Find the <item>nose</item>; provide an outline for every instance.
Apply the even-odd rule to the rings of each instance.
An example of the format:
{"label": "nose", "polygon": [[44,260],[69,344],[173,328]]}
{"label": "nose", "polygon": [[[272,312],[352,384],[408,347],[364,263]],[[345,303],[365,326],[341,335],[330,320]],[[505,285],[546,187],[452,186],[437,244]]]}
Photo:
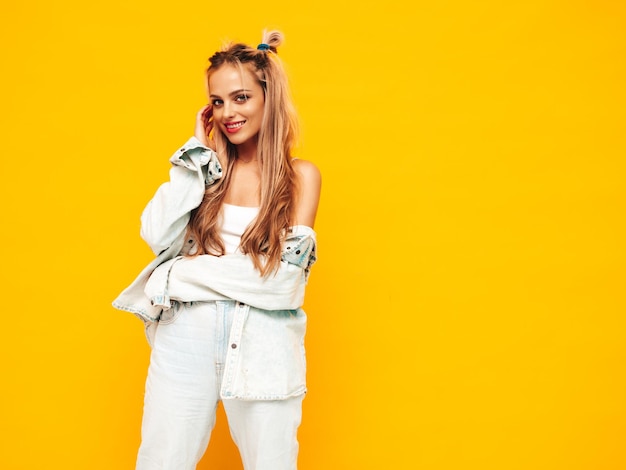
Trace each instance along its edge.
{"label": "nose", "polygon": [[225,119],[232,118],[234,115],[234,109],[233,104],[229,101],[225,101],[223,105],[223,115]]}

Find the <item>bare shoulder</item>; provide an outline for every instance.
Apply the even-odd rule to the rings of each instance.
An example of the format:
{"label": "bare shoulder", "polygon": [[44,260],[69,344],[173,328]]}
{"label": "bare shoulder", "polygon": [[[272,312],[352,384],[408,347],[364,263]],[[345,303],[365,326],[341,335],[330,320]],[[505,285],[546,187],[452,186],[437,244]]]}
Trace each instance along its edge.
{"label": "bare shoulder", "polygon": [[306,225],[313,228],[314,223],[318,208],[321,190],[321,173],[314,163],[306,160],[294,159],[293,166],[297,176],[298,182],[297,181],[298,193],[295,215],[295,225]]}
{"label": "bare shoulder", "polygon": [[293,162],[293,166],[295,170],[298,175],[300,184],[317,186],[321,186],[321,173],[317,167],[314,163],[306,160],[294,159]]}

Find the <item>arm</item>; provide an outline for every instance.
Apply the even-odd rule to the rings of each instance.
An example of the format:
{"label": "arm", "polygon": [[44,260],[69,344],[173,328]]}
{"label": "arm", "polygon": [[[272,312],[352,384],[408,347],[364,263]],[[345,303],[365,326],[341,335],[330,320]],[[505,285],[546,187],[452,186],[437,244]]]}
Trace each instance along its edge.
{"label": "arm", "polygon": [[297,190],[296,199],[295,218],[294,225],[304,225],[313,228],[319,203],[321,188],[321,175],[319,170],[312,162],[296,159],[293,164],[297,177]]}
{"label": "arm", "polygon": [[197,259],[181,258],[171,268],[168,283],[168,294],[171,299],[182,301],[204,301],[217,300],[216,295],[235,300],[265,310],[297,309],[303,304],[305,288],[305,274],[303,268],[281,261],[278,271],[265,278],[261,277],[248,256],[240,254],[232,254],[219,257],[208,255],[201,255]]}
{"label": "arm", "polygon": [[196,117],[195,135],[186,142],[170,159],[173,166],[170,171],[170,181],[160,186],[155,195],[144,210],[141,217],[141,235],[156,255],[170,246],[173,241],[185,230],[190,218],[190,212],[201,203],[204,195],[205,186],[212,184],[222,176],[222,170],[216,154],[211,148],[215,148],[213,141],[207,137],[213,127],[211,119],[211,108],[208,104],[200,110]]}
{"label": "arm", "polygon": [[216,178],[221,177],[221,168],[215,152],[203,146],[196,138],[192,137],[188,142],[171,157],[170,161],[173,165],[170,171],[170,181],[162,184],[144,210],[141,217],[141,235],[156,255],[165,249],[185,230],[190,217],[190,212],[201,203],[204,195],[205,186],[214,182]]}
{"label": "arm", "polygon": [[208,301],[229,298],[266,310],[294,309],[302,306],[309,269],[316,259],[315,250],[315,233],[310,227],[296,226],[287,238],[283,248],[283,258],[278,271],[264,278],[260,275],[249,256],[238,254],[220,256],[202,255],[193,258],[179,257],[161,265],[151,275],[144,292],[153,304],[169,308],[170,299],[181,301]]}

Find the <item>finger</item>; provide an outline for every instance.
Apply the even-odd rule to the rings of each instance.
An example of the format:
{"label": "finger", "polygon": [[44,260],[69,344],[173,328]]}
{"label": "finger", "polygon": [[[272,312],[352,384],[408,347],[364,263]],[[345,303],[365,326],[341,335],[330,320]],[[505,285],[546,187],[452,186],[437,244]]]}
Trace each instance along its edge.
{"label": "finger", "polygon": [[206,105],[205,105],[201,108],[198,110],[197,115],[198,118],[203,117],[208,108],[212,105],[208,104]]}
{"label": "finger", "polygon": [[203,119],[206,121],[212,117],[213,111],[212,106],[211,104],[207,104],[207,105],[203,107],[201,111]]}
{"label": "finger", "polygon": [[208,135],[214,127],[214,124],[212,119],[213,115],[213,111],[212,106],[209,105],[205,110],[203,114],[203,122],[205,129],[206,134]]}

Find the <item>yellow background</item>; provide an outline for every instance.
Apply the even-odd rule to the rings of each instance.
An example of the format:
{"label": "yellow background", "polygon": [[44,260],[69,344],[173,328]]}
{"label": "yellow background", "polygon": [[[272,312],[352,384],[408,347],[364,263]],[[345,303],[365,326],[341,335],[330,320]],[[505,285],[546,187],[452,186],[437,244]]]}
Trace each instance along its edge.
{"label": "yellow background", "polygon": [[[2,284],[0,437],[0,469],[131,469],[138,444],[143,388],[149,352],[139,321],[109,304],[152,257],[138,235],[140,211],[167,175],[169,155],[191,134],[196,110],[204,104],[202,77],[207,58],[227,38],[257,44],[263,27],[279,27],[288,40],[280,52],[286,62],[304,129],[298,156],[314,161],[323,172],[324,188],[317,225],[320,259],[313,271],[307,295],[309,384],[301,430],[300,469],[608,470],[626,468],[625,282],[626,8],[621,1],[363,1],[345,5],[336,1],[151,2],[147,0],[96,2],[34,0],[4,4],[1,23]],[[220,411],[220,422],[200,469],[240,470],[239,459]]]}

